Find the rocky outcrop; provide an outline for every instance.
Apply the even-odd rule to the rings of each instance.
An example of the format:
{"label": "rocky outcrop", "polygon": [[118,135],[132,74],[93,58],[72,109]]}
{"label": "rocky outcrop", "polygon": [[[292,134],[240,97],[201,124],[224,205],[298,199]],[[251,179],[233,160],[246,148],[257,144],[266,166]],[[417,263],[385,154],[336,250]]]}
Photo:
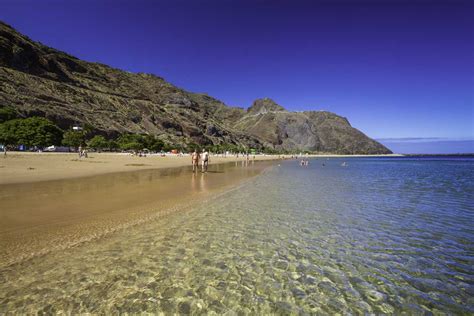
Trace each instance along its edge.
{"label": "rocky outcrop", "polygon": [[256,115],[274,112],[287,112],[284,108],[276,103],[276,102],[269,98],[266,98],[262,99],[258,99],[254,101],[252,105],[248,108],[247,113],[249,115]]}
{"label": "rocky outcrop", "polygon": [[372,154],[389,153],[390,151],[379,143],[369,138],[361,132],[351,126],[347,119],[330,112],[323,111],[289,112],[270,99],[256,100],[248,112],[233,127],[244,131],[260,139],[266,144],[272,144],[275,149],[296,150],[301,149],[318,152],[322,152],[346,154]]}
{"label": "rocky outcrop", "polygon": [[153,134],[170,143],[179,144],[197,143],[202,144],[216,144],[227,143],[256,148],[267,147],[288,150],[307,150],[340,153],[389,153],[387,149],[350,126],[346,119],[327,112],[311,112],[297,113],[289,112],[269,98],[256,100],[248,110],[228,106],[216,99],[204,94],[191,93],[170,84],[162,78],[149,74],[126,72],[100,64],[83,61],[60,51],[45,46],[19,33],[9,26],[0,22],[0,106],[12,106],[22,117],[37,115],[49,118],[64,128],[74,124],[86,124],[105,134],[115,134],[127,132]]}

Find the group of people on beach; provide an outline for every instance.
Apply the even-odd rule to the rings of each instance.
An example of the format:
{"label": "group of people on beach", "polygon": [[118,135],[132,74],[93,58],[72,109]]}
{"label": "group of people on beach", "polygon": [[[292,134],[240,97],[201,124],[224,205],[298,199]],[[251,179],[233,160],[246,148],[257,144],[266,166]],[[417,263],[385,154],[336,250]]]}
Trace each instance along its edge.
{"label": "group of people on beach", "polygon": [[302,159],[300,162],[300,166],[308,166],[309,164],[309,160],[307,159]]}
{"label": "group of people on beach", "polygon": [[202,154],[201,154],[196,150],[195,149],[191,156],[192,160],[193,172],[197,172],[199,168],[199,161],[201,160],[202,167],[201,172],[205,173],[208,169],[209,159],[209,154],[207,150],[203,149]]}

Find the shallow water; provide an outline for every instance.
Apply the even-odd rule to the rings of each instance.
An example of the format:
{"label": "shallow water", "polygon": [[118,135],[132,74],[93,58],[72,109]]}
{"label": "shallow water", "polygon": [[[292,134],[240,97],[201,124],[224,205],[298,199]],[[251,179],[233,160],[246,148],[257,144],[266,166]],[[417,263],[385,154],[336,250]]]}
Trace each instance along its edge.
{"label": "shallow water", "polygon": [[260,314],[275,313],[393,313],[422,314],[426,312],[464,314],[474,314],[474,228],[474,160],[391,159],[347,159],[348,167],[341,167],[342,159],[312,160],[308,168],[298,166],[297,161],[288,161],[276,166],[242,186],[189,209],[108,236],[71,249],[55,252],[3,270],[0,278],[0,312],[105,312],[224,313]]}
{"label": "shallow water", "polygon": [[55,250],[63,249],[79,243],[100,237],[108,233],[162,216],[200,200],[211,194],[221,191],[259,173],[272,162],[259,162],[247,164],[239,162],[211,165],[208,173],[192,173],[190,167],[148,170],[114,173],[73,179],[0,185],[0,269],[5,266]]}

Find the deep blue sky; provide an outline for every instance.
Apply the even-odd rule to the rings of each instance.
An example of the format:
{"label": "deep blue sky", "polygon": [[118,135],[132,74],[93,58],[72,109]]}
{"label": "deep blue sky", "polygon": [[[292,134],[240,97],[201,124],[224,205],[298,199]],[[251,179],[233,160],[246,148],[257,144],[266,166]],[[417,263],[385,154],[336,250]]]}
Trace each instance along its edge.
{"label": "deep blue sky", "polygon": [[[336,0],[332,1],[228,1],[224,0],[208,1],[84,0],[78,1],[0,0],[0,18],[31,38],[89,61],[99,62],[129,71],[153,73],[186,90],[208,93],[229,105],[248,107],[255,98],[270,97],[290,110],[328,110],[347,117],[354,126],[374,138],[409,138],[474,139],[474,1],[383,1]],[[474,151],[471,141],[463,151]]]}

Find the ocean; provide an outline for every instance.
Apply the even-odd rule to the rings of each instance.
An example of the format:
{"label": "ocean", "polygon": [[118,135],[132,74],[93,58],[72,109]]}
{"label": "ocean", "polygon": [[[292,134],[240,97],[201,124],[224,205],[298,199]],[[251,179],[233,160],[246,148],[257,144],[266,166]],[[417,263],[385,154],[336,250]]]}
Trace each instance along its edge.
{"label": "ocean", "polygon": [[186,209],[69,249],[53,252],[10,267],[0,273],[0,313],[11,312],[128,313],[153,312],[188,314],[332,314],[339,313],[474,314],[474,157],[357,158],[326,158],[310,159],[308,167],[301,167],[298,160],[283,161],[268,168],[261,174],[226,192]]}

